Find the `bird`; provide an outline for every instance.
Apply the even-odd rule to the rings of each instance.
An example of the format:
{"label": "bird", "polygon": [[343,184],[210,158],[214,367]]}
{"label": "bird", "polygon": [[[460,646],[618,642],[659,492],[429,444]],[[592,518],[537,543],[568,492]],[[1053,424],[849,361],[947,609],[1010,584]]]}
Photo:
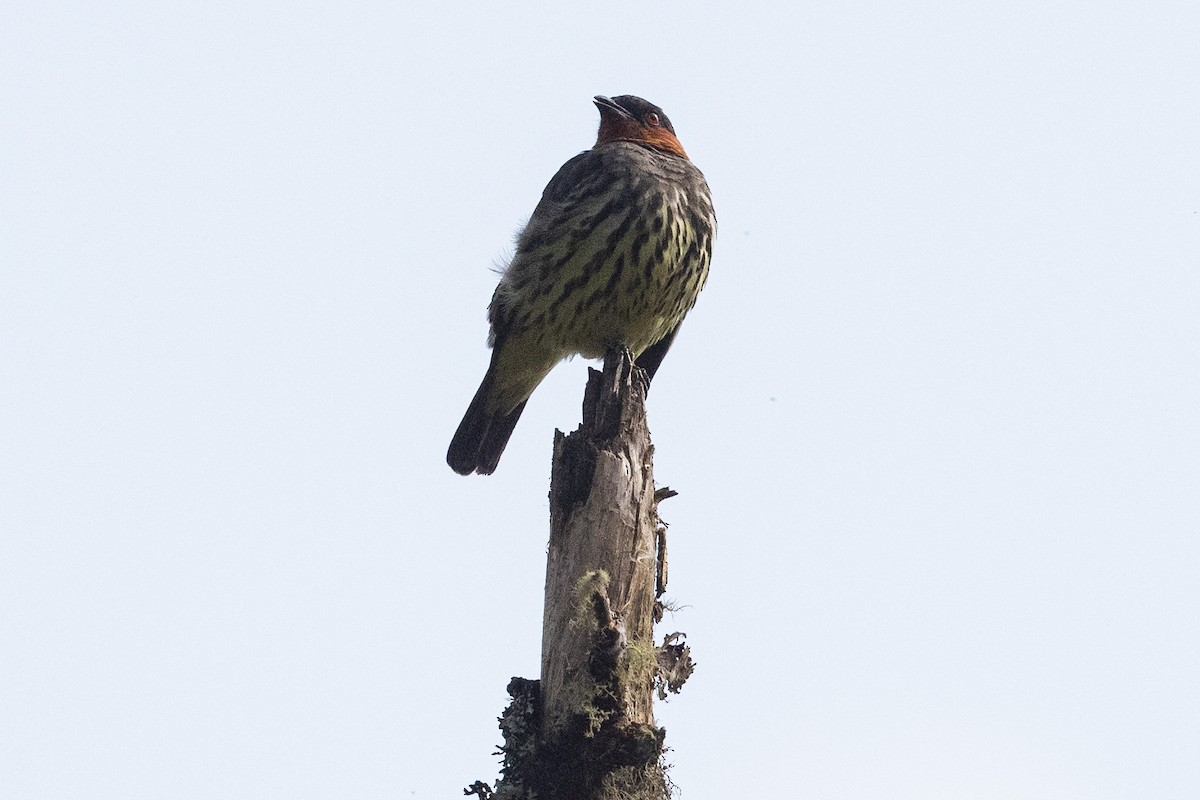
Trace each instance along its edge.
{"label": "bird", "polygon": [[611,348],[626,347],[645,374],[647,388],[707,280],[717,225],[711,195],[703,174],[690,160],[662,108],[637,96],[594,96],[601,117],[595,145],[567,161],[550,180],[526,225],[517,235],[515,253],[503,271],[488,308],[490,365],[449,446],[446,463],[458,474],[493,474],[530,395],[558,362],[575,355],[598,360]]}

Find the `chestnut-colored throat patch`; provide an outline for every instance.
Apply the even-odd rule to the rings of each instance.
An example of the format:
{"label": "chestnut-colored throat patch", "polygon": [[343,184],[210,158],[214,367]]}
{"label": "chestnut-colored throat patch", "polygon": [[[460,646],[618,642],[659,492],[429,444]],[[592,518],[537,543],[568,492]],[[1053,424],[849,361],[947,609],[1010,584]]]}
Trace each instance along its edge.
{"label": "chestnut-colored throat patch", "polygon": [[625,117],[615,118],[603,117],[599,131],[596,146],[616,141],[627,141],[643,145],[687,159],[687,154],[676,136],[665,128],[656,128],[648,127]]}

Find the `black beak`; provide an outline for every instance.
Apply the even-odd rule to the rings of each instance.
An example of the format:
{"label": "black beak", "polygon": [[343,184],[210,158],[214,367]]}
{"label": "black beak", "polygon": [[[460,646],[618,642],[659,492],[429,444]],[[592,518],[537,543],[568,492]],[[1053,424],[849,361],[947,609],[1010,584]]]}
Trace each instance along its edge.
{"label": "black beak", "polygon": [[603,115],[607,111],[615,113],[620,116],[633,119],[633,115],[610,98],[605,96],[594,96],[594,102]]}

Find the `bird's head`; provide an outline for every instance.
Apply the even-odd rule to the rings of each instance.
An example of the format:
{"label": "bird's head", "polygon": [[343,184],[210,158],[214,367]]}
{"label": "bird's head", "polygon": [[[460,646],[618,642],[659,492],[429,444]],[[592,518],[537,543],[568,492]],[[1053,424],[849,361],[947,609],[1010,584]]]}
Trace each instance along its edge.
{"label": "bird's head", "polygon": [[596,95],[594,102],[600,111],[601,119],[596,145],[619,141],[627,141],[676,155],[686,159],[687,155],[675,134],[673,126],[661,108],[641,98],[629,94],[612,98]]}

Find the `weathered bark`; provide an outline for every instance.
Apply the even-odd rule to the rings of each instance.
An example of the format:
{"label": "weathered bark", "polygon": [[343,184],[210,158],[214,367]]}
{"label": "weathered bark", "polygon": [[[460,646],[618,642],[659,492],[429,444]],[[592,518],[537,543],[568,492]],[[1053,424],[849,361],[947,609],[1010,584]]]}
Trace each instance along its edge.
{"label": "weathered bark", "polygon": [[692,670],[690,653],[680,634],[670,634],[660,648],[653,644],[653,623],[662,617],[658,599],[666,587],[665,529],[657,515],[657,502],[675,493],[665,489],[655,493],[652,471],[653,448],[646,423],[644,375],[634,367],[628,351],[609,353],[602,374],[590,369],[581,427],[568,436],[556,431],[550,495],[551,531],[548,555],[540,683],[515,677],[508,687],[514,700],[500,720],[505,739],[503,776],[494,790],[478,782],[466,793],[515,800],[662,800],[671,794],[661,761],[665,731],[654,724],[653,696],[677,691]]}
{"label": "weathered bark", "polygon": [[[544,736],[554,735],[584,706],[602,718],[618,712],[626,724],[653,726],[652,689],[653,648],[652,635],[657,546],[651,445],[644,410],[644,383],[634,377],[630,363],[609,357],[604,373],[589,380],[584,403],[584,423],[574,435],[556,434],[551,482],[551,529],[547,566],[541,664]],[[607,661],[620,657],[624,671],[641,671],[620,682],[622,691],[612,708],[594,708],[593,698],[580,695],[604,691],[589,674],[596,671],[596,659]]]}

